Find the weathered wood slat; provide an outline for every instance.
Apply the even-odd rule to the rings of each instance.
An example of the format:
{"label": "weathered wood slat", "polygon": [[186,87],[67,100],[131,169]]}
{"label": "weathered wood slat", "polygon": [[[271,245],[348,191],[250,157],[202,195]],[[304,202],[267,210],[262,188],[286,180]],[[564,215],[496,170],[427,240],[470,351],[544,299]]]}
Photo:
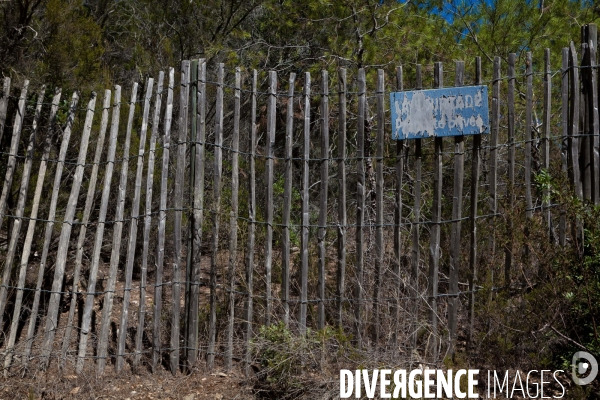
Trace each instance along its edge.
{"label": "weathered wood slat", "polygon": [[[184,296],[185,302],[184,317],[185,321],[184,328],[184,335],[183,357],[185,361],[183,366],[186,373],[190,370],[190,356],[195,359],[195,349],[190,349],[190,335],[194,336],[191,328],[190,323],[193,318],[190,314],[192,297],[191,293],[193,277],[192,276],[194,260],[194,232],[197,228],[195,220],[194,201],[195,176],[196,172],[197,136],[197,116],[198,100],[197,96],[198,88],[198,60],[192,60],[190,74],[190,96],[191,108],[190,133],[191,137],[190,146],[190,170],[189,183],[190,187],[188,192],[190,209],[188,211],[188,227],[185,277],[185,292]],[[197,315],[197,304],[195,313]],[[194,285],[196,290],[198,285]]]}
{"label": "weathered wood slat", "polygon": [[155,98],[151,137],[149,146],[146,187],[145,212],[144,219],[143,244],[140,284],[139,301],[139,311],[135,342],[135,353],[133,361],[133,368],[138,367],[141,360],[141,355],[143,343],[143,336],[145,325],[146,304],[147,282],[148,257],[150,242],[150,237],[152,217],[152,205],[154,174],[156,154],[156,143],[158,139],[160,118],[163,90],[164,72],[160,70],[157,82],[157,89]]}
{"label": "weathered wood slat", "polygon": [[210,308],[209,323],[209,340],[207,354],[207,366],[208,370],[212,370],[214,366],[216,334],[216,279],[218,263],[219,237],[220,218],[221,208],[221,186],[222,164],[223,124],[224,70],[224,64],[218,64],[217,75],[217,87],[215,113],[215,129],[213,187],[213,229],[212,248],[210,272],[210,295],[209,304]]}
{"label": "weathered wood slat", "polygon": [[2,92],[0,98],[0,144],[2,141],[6,122],[8,105],[10,95],[11,81],[10,77],[5,77],[3,81],[3,87]]}
{"label": "weathered wood slat", "polygon": [[[401,292],[402,280],[400,274],[400,269],[403,264],[402,243],[403,200],[402,196],[403,180],[407,148],[404,141],[397,141],[396,146],[396,177],[394,211],[394,259],[392,265],[393,271],[395,300],[392,311],[391,316],[393,323],[393,332],[392,336],[393,346],[397,348],[397,344],[399,337],[400,322]],[[403,85],[403,67],[399,65],[396,69],[396,90],[400,92],[404,90]]]}
{"label": "weathered wood slat", "polygon": [[327,253],[325,241],[326,236],[327,218],[329,170],[329,79],[327,71],[322,71],[322,77],[321,88],[322,88],[320,109],[321,115],[321,175],[319,209],[317,241],[318,243],[318,296],[317,325],[318,329],[323,329],[326,323],[325,316],[325,296],[326,274]]}
{"label": "weathered wood slat", "polygon": [[592,200],[595,206],[600,204],[600,148],[599,150],[600,143],[599,132],[600,124],[598,120],[598,95],[597,48],[598,30],[596,24],[588,24],[588,36],[587,41],[590,54],[590,88],[588,89],[589,99],[590,127],[590,150],[592,194]]}
{"label": "weathered wood slat", "polygon": [[365,70],[361,67],[358,72],[358,104],[357,127],[357,190],[356,243],[356,263],[355,267],[357,283],[356,282],[354,311],[355,311],[355,337],[358,348],[362,349],[363,340],[362,336],[363,324],[361,307],[364,295],[364,235],[363,231],[365,212],[364,214],[365,202],[365,162],[364,158],[365,150],[365,125],[366,103],[366,83]]}
{"label": "weathered wood slat", "polygon": [[384,100],[385,82],[384,70],[378,68],[377,75],[377,86],[376,90],[377,106],[376,156],[376,167],[375,208],[375,271],[373,315],[373,341],[376,346],[379,341],[380,335],[381,289],[384,258],[383,225],[383,187],[384,183],[383,178],[383,161],[384,139],[385,117],[385,104]]}
{"label": "weathered wood slat", "polygon": [[[438,321],[437,298],[438,293],[441,225],[442,199],[442,192],[443,178],[442,165],[443,159],[442,155],[443,147],[443,142],[441,137],[434,137],[433,182],[433,190],[430,245],[429,250],[429,286],[428,290],[430,313],[430,321],[433,338],[431,344],[431,350],[430,354],[435,363],[438,355],[438,337],[437,329]],[[434,63],[434,87],[439,88],[443,87],[443,67],[441,62]]]}
{"label": "weathered wood slat", "polygon": [[13,270],[13,263],[16,252],[22,225],[23,223],[22,218],[24,213],[25,205],[33,161],[33,154],[36,138],[39,120],[45,89],[45,84],[39,92],[35,112],[33,123],[33,128],[30,135],[25,153],[25,157],[18,197],[11,234],[9,238],[9,244],[7,250],[2,277],[2,284],[0,287],[0,327],[4,327],[4,321],[3,317],[7,300],[8,287]]}
{"label": "weathered wood slat", "polygon": [[290,226],[292,199],[292,155],[293,133],[294,109],[294,90],[296,74],[291,72],[289,79],[288,89],[286,124],[285,160],[284,181],[283,207],[282,224],[282,284],[281,288],[282,294],[282,300],[284,311],[284,322],[288,327],[290,314],[289,305],[289,292],[290,284],[289,280],[291,263],[290,256]]}
{"label": "weathered wood slat", "polygon": [[[481,159],[481,135],[473,135],[473,143],[471,167],[471,187],[470,210],[470,243],[469,266],[469,287],[468,308],[469,326],[467,340],[467,349],[473,349],[473,341],[475,317],[475,286],[477,282],[477,266],[478,248],[477,227],[478,205],[479,182]],[[476,57],[475,85],[481,85],[482,80],[481,67],[481,57]]]}
{"label": "weathered wood slat", "polygon": [[300,272],[301,278],[299,330],[302,335],[306,332],[307,325],[306,321],[307,315],[308,272],[309,264],[308,244],[309,234],[309,165],[310,143],[310,109],[311,79],[310,72],[305,72],[304,83],[303,104],[304,108],[303,113],[303,145],[302,168],[302,200],[301,245],[301,270]]}
{"label": "weathered wood slat", "polygon": [[18,103],[17,111],[14,118],[11,143],[6,168],[5,178],[3,184],[2,192],[0,196],[0,230],[1,230],[6,214],[7,200],[12,188],[13,179],[15,172],[17,162],[20,139],[26,111],[26,103],[29,84],[29,80],[25,80],[21,92]]}
{"label": "weathered wood slat", "polygon": [[[411,341],[411,347],[415,350],[417,343],[417,331],[419,324],[419,308],[420,303],[419,296],[419,274],[420,252],[420,245],[419,241],[420,235],[420,220],[421,198],[422,164],[422,139],[415,139],[415,176],[413,192],[414,197],[413,214],[413,223],[411,229],[411,239],[412,243],[411,254],[411,285],[412,289],[411,294],[413,299],[412,310],[413,321],[411,330],[412,334]],[[421,64],[417,64],[415,72],[416,76],[416,90],[422,89],[422,69]]]}
{"label": "weathered wood slat", "polygon": [[[515,73],[516,53],[510,53],[508,57],[508,77],[507,100],[508,150],[508,189],[505,194],[508,198],[509,209],[514,209],[515,193],[515,101],[515,84],[516,80]],[[505,286],[509,287],[511,279],[510,277],[513,261],[513,237],[511,234],[504,249],[505,251],[504,279]],[[513,227],[513,216],[507,214],[509,230],[512,231]]]}
{"label": "weathered wood slat", "polygon": [[577,54],[573,42],[571,42],[569,53],[570,85],[571,98],[569,113],[570,126],[569,135],[569,162],[571,182],[574,188],[575,194],[579,199],[583,199],[582,187],[579,166],[579,105],[579,76]]}
{"label": "weathered wood slat", "polygon": [[244,370],[247,377],[251,375],[251,342],[253,335],[253,281],[254,259],[254,252],[256,221],[256,184],[255,165],[257,137],[256,121],[257,101],[257,71],[253,70],[252,78],[251,99],[251,119],[249,122],[249,140],[248,161],[249,165],[248,178],[248,237],[246,259],[246,285],[247,297],[245,307],[245,345],[244,356],[245,366]]}
{"label": "weathered wood slat", "polygon": [[232,171],[231,176],[231,197],[229,257],[229,312],[225,366],[227,371],[231,371],[233,352],[233,342],[235,309],[235,294],[238,251],[237,252],[238,230],[238,226],[237,222],[239,207],[238,208],[239,186],[239,148],[240,126],[241,88],[241,72],[240,68],[236,68],[235,77],[234,108],[234,121],[233,126],[231,164]]}
{"label": "weathered wood slat", "polygon": [[[591,79],[589,91],[590,95],[590,114],[591,120],[590,125],[591,129],[590,134],[590,159],[592,163],[591,169],[592,199],[594,205],[600,204],[600,175],[599,134],[600,126],[598,108],[598,76],[596,60],[597,49],[593,40],[590,40],[590,59]],[[549,65],[549,60],[547,64]]]}
{"label": "weathered wood slat", "polygon": [[273,161],[276,125],[277,75],[275,71],[269,71],[269,88],[267,104],[267,135],[266,158],[266,181],[267,185],[266,210],[266,227],[265,250],[265,271],[266,307],[265,324],[270,326],[272,310],[272,259],[273,223],[274,204],[273,203],[273,171],[274,165]]}
{"label": "weathered wood slat", "polygon": [[206,64],[205,59],[199,59],[196,74],[196,92],[191,94],[196,98],[196,107],[192,107],[192,121],[196,120],[196,136],[192,138],[195,146],[193,156],[193,170],[194,176],[192,181],[194,186],[192,194],[193,214],[193,224],[189,226],[192,231],[192,248],[188,250],[188,257],[192,257],[192,266],[190,279],[190,292],[187,319],[187,360],[189,368],[197,363],[198,355],[198,318],[199,296],[201,245],[204,210],[204,184],[205,166],[204,162],[205,156],[206,124]]}
{"label": "weathered wood slat", "polygon": [[[49,118],[49,131],[47,134],[44,146],[44,150],[38,171],[36,184],[28,227],[25,238],[19,268],[19,274],[16,295],[9,336],[6,346],[6,356],[4,365],[6,373],[10,367],[12,360],[14,345],[16,341],[18,328],[20,321],[28,263],[32,248],[39,209],[47,167],[49,157],[52,146],[52,137],[56,130],[56,116],[61,96],[61,89],[56,88],[52,103]],[[34,130],[37,129],[37,119],[33,119],[36,123]],[[38,114],[36,109],[36,116]]]}
{"label": "weathered wood slat", "polygon": [[[550,49],[545,49],[544,56],[544,104],[542,128],[543,139],[542,142],[542,168],[548,171],[550,166],[550,151],[551,121],[551,93],[552,87],[551,78]],[[552,238],[551,225],[551,213],[548,207],[550,204],[550,192],[546,187],[543,193],[543,203],[546,208],[544,211],[544,216],[550,239]]]}
{"label": "weathered wood slat", "polygon": [[167,197],[168,175],[170,152],[170,141],[173,110],[174,69],[169,67],[169,81],[168,85],[164,124],[163,149],[163,155],[161,169],[160,201],[157,252],[156,273],[154,292],[153,329],[153,352],[152,369],[156,372],[158,365],[162,358],[161,349],[162,344],[161,339],[161,327],[163,278],[165,251],[165,242],[167,210]]}
{"label": "weathered wood slat", "polygon": [[173,196],[174,218],[174,233],[173,238],[175,257],[173,264],[172,287],[172,304],[170,350],[170,368],[172,374],[176,374],[179,369],[180,350],[181,278],[182,254],[182,234],[183,200],[184,177],[186,158],[187,125],[189,112],[188,105],[189,100],[190,62],[184,59],[181,66],[180,101],[178,131],[177,155]]}
{"label": "weathered wood slat", "polygon": [[42,348],[42,355],[41,364],[42,368],[47,368],[53,348],[54,337],[58,326],[58,315],[68,254],[71,233],[75,215],[80,190],[83,179],[84,166],[86,161],[88,145],[91,132],[96,102],[96,93],[92,92],[91,98],[88,104],[77,162],[77,165],[71,186],[71,190],[63,220],[54,269],[55,270],[51,293],[46,318],[45,336]]}
{"label": "weathered wood slat", "polygon": [[[459,282],[459,272],[461,268],[461,228],[463,197],[464,171],[464,136],[456,136],[454,139],[454,184],[451,233],[450,246],[451,244],[450,259],[449,294],[453,295],[449,300],[449,322],[448,320],[450,339],[450,354],[454,354],[456,345],[456,336],[458,321],[458,309],[460,304],[458,296],[459,292],[458,284]],[[464,62],[458,61],[456,64],[455,87],[460,87],[464,85],[464,79],[465,67]]]}
{"label": "weathered wood slat", "polygon": [[590,58],[588,43],[588,24],[581,26],[581,59],[579,77],[581,82],[579,100],[580,104],[579,108],[580,114],[579,113],[581,135],[579,139],[580,146],[579,151],[579,161],[581,177],[583,198],[590,201],[592,197],[591,189],[592,185],[591,180],[591,164],[590,153],[591,149],[590,140],[590,129],[589,88],[591,83]]}
{"label": "weathered wood slat", "polygon": [[525,182],[526,212],[527,219],[533,217],[533,204],[532,197],[531,176],[532,172],[531,168],[532,162],[532,138],[533,124],[532,120],[533,106],[533,77],[532,54],[531,52],[527,52],[526,59],[526,95],[525,130]]}
{"label": "weathered wood slat", "polygon": [[[569,119],[569,49],[565,47],[562,49],[561,82],[561,135],[562,135],[560,148],[561,156],[561,169],[564,174],[568,175],[568,167]],[[566,212],[565,208],[561,206],[560,210],[559,231],[559,244],[564,247],[566,243]]]}
{"label": "weathered wood slat", "polygon": [[63,366],[71,341],[71,335],[73,328],[73,322],[77,304],[78,290],[79,281],[82,264],[85,238],[95,196],[96,185],[100,160],[102,155],[106,132],[108,125],[111,94],[111,90],[105,90],[102,111],[101,123],[94,156],[92,170],[89,180],[88,189],[78,239],[76,247],[76,253],[75,266],[73,274],[73,282],[71,292],[71,298],[68,317],[64,335],[61,356],[59,360],[60,365]]}
{"label": "weathered wood slat", "polygon": [[115,85],[114,92],[111,126],[110,133],[106,167],[104,177],[102,193],[95,237],[88,280],[87,292],[81,321],[80,336],[76,369],[79,373],[83,370],[87,349],[87,345],[90,335],[98,270],[100,263],[100,255],[103,243],[103,238],[106,221],[107,209],[110,198],[110,191],[112,180],[119,127],[121,98],[121,86]]}
{"label": "weathered wood slat", "polygon": [[[500,73],[501,61],[500,57],[494,57],[493,73],[491,117],[490,147],[489,158],[489,184],[490,210],[491,217],[494,221],[497,211],[497,180],[498,158],[498,140],[499,128],[500,106]],[[491,254],[495,256],[495,228],[490,238],[490,246]]]}
{"label": "weathered wood slat", "polygon": [[338,179],[339,183],[338,212],[337,261],[337,319],[338,327],[343,327],[343,307],[345,300],[346,258],[346,245],[347,219],[346,196],[346,131],[347,127],[346,122],[347,103],[346,94],[347,89],[346,68],[340,68],[338,75],[339,99],[338,134]]}
{"label": "weathered wood slat", "polygon": [[139,221],[139,209],[141,197],[142,179],[146,146],[146,140],[148,124],[148,118],[150,110],[150,104],[154,82],[154,78],[149,78],[146,84],[146,92],[144,98],[144,104],[141,127],[139,137],[139,146],[137,158],[137,166],[134,187],[134,192],[133,201],[131,205],[131,220],[129,232],[125,271],[125,282],[119,330],[117,340],[117,357],[115,365],[116,372],[120,372],[123,368],[124,362],[125,345],[127,334],[130,300],[131,296],[133,269],[137,239],[137,233]]}
{"label": "weathered wood slat", "polygon": [[97,370],[98,374],[102,374],[106,363],[108,344],[108,336],[112,309],[121,250],[121,241],[124,222],[124,212],[127,189],[129,158],[130,160],[130,147],[132,127],[135,111],[135,107],[137,99],[138,83],[134,82],[132,89],[125,139],[123,147],[123,157],[116,205],[115,220],[113,225],[112,246],[108,279],[105,291],[102,312],[102,319],[100,329],[98,334],[97,363]]}

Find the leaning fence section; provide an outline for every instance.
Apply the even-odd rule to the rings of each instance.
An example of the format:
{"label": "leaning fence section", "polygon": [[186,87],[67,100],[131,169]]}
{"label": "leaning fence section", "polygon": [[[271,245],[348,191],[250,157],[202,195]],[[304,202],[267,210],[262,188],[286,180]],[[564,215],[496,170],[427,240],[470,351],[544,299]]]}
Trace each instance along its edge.
{"label": "leaning fence section", "polygon": [[[547,176],[568,181],[576,198],[598,205],[600,200],[598,88],[595,26],[585,26],[580,51],[572,44],[561,52],[562,65],[552,67],[549,49],[539,61],[529,53],[496,57],[487,65],[479,58],[466,63],[372,70],[345,70],[286,76],[209,64],[203,59],[182,62],[179,70],[170,69],[144,81],[98,93],[63,93],[62,89],[31,88],[26,80],[17,87],[6,77],[0,95],[0,141],[4,179],[0,201],[0,229],[4,238],[0,314],[2,355],[5,374],[54,365],[78,370],[114,368],[166,368],[175,373],[205,362],[210,370],[219,362],[228,370],[236,360],[249,367],[253,358],[252,340],[262,327],[280,323],[299,335],[333,326],[351,336],[357,348],[406,355],[413,362],[438,362],[465,344],[468,350],[476,340],[476,303],[485,304],[495,292],[532,285],[539,260],[539,243],[514,240],[531,235],[531,225],[543,226],[552,246],[582,246],[583,230],[579,221],[568,219],[560,199],[554,197]],[[389,91],[422,90],[430,80],[433,87],[489,85],[490,131],[469,137],[391,140]]]}

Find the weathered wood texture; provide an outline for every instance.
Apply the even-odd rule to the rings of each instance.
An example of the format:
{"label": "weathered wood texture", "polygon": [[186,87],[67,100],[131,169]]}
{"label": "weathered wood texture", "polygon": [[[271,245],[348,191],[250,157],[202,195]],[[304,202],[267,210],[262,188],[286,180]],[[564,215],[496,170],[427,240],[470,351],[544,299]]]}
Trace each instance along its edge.
{"label": "weathered wood texture", "polygon": [[329,79],[327,71],[322,71],[321,80],[321,102],[320,106],[321,118],[321,177],[319,203],[319,212],[317,240],[318,250],[318,297],[317,326],[319,330],[325,328],[325,304],[326,266],[327,262],[326,235],[327,228],[329,177]]}

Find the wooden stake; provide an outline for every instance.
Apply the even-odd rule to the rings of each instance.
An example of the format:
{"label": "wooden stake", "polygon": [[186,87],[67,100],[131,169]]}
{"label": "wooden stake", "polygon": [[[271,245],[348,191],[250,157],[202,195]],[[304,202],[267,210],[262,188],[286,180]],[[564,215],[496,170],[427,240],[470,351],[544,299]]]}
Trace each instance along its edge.
{"label": "wooden stake", "polygon": [[[467,340],[467,349],[473,349],[473,342],[475,311],[475,287],[477,280],[477,258],[478,254],[477,231],[478,201],[479,183],[481,159],[481,134],[473,135],[473,143],[471,171],[471,187],[470,210],[470,233],[469,278],[469,328]],[[482,81],[481,72],[481,57],[476,57],[475,85],[481,85]]]}
{"label": "wooden stake", "polygon": [[384,95],[385,87],[385,79],[384,70],[378,68],[377,75],[377,88],[376,92],[377,100],[377,121],[376,144],[376,180],[375,207],[376,211],[375,224],[375,253],[376,251],[375,266],[374,299],[373,309],[374,311],[373,341],[376,346],[379,341],[380,335],[380,326],[381,320],[380,315],[382,271],[383,267],[384,248],[383,235],[383,187],[384,183],[383,178],[383,153],[384,143],[385,109]]}
{"label": "wooden stake", "polygon": [[222,163],[223,123],[224,64],[218,64],[217,75],[217,89],[215,119],[214,165],[213,202],[213,236],[211,260],[210,275],[210,295],[209,340],[207,354],[207,367],[209,371],[213,369],[215,356],[216,326],[216,280],[218,259],[220,218],[221,206],[221,185]]}
{"label": "wooden stake", "polygon": [[304,107],[303,114],[304,118],[303,131],[302,186],[302,214],[301,237],[301,282],[299,330],[302,335],[306,334],[307,324],[306,320],[307,316],[308,269],[309,267],[308,241],[309,237],[309,165],[310,143],[310,108],[311,80],[310,73],[306,71],[304,82]]}
{"label": "wooden stake", "polygon": [[[459,292],[458,286],[459,280],[459,274],[461,263],[461,227],[462,213],[464,173],[464,136],[456,136],[454,139],[454,189],[452,215],[451,238],[450,267],[449,288],[449,293],[454,296],[449,299],[449,316],[450,346],[450,354],[454,355],[456,340],[456,334],[458,322],[458,309],[460,304],[458,296]],[[456,66],[455,87],[460,87],[464,85],[464,80],[465,66],[463,61],[457,61]]]}
{"label": "wooden stake", "polygon": [[78,357],[76,365],[76,371],[80,374],[83,370],[87,348],[87,344],[90,334],[97,278],[100,261],[100,255],[103,243],[103,238],[106,221],[107,209],[110,196],[110,191],[112,180],[119,127],[121,98],[121,87],[116,84],[113,102],[112,118],[106,167],[104,178],[102,194],[94,244],[89,275],[88,284],[81,324]]}
{"label": "wooden stake", "polygon": [[267,104],[267,133],[266,164],[267,197],[266,208],[266,241],[265,256],[266,284],[266,309],[265,324],[269,326],[271,322],[272,304],[272,290],[271,286],[272,276],[272,252],[273,230],[273,214],[274,210],[273,197],[273,158],[275,141],[276,119],[276,105],[277,75],[275,71],[269,71],[269,96]]}
{"label": "wooden stake", "polygon": [[[526,104],[525,127],[525,172],[526,208],[527,206],[526,214],[527,218],[531,218],[533,215],[532,191],[531,183],[532,145],[532,138],[533,124],[532,126],[533,92],[532,79],[533,79],[532,56],[531,52],[527,52],[526,59]],[[499,102],[497,106],[499,108]]]}
{"label": "wooden stake", "polygon": [[284,183],[282,230],[282,299],[284,310],[284,322],[288,327],[289,323],[289,289],[290,285],[289,278],[291,262],[290,257],[290,227],[292,196],[292,170],[293,166],[292,161],[293,129],[294,111],[294,90],[296,74],[291,72],[288,84],[288,92],[286,122],[285,162]]}
{"label": "wooden stake", "polygon": [[163,276],[165,252],[165,238],[167,211],[168,182],[170,150],[170,141],[173,110],[174,69],[169,67],[169,79],[164,124],[163,151],[163,156],[161,170],[160,203],[157,251],[156,276],[154,291],[153,330],[153,354],[152,369],[156,373],[158,365],[162,358],[161,349],[162,290],[163,288]]}
{"label": "wooden stake", "polygon": [[257,138],[256,138],[257,84],[257,71],[253,70],[252,80],[251,105],[251,112],[249,146],[249,154],[248,158],[249,164],[248,191],[248,238],[246,258],[246,282],[247,298],[245,308],[246,334],[245,341],[245,352],[244,356],[245,366],[245,374],[248,378],[251,373],[251,349],[250,344],[253,334],[252,328],[253,322],[253,281],[254,259],[254,252],[256,221],[256,188],[255,163]]}
{"label": "wooden stake", "polygon": [[343,325],[343,307],[345,300],[346,251],[347,214],[346,201],[346,127],[346,109],[347,105],[346,92],[346,69],[341,67],[338,74],[339,80],[339,94],[338,147],[338,173],[339,187],[338,210],[338,228],[337,253],[338,257],[337,266],[337,294],[338,298],[337,307],[337,322],[340,329]]}
{"label": "wooden stake", "polygon": [[233,127],[231,164],[232,168],[231,183],[231,201],[232,209],[230,215],[230,223],[229,264],[229,316],[227,336],[227,345],[225,367],[227,371],[231,371],[233,352],[233,336],[234,332],[235,300],[236,274],[238,253],[237,249],[238,231],[238,226],[237,221],[238,215],[239,177],[239,147],[240,125],[241,87],[241,71],[238,66],[235,73],[234,128]]}
{"label": "wooden stake", "polygon": [[[433,339],[431,354],[433,358],[433,362],[437,362],[438,350],[438,339],[437,335],[438,316],[437,303],[439,271],[441,224],[442,188],[443,182],[442,161],[443,142],[441,137],[434,137],[434,157],[433,190],[432,219],[429,254],[429,296],[430,320]],[[441,61],[434,64],[434,87],[439,88],[443,87],[443,69]]]}
{"label": "wooden stake", "polygon": [[329,178],[328,180],[329,170],[328,166],[329,160],[329,90],[328,73],[324,69],[322,72],[322,89],[320,109],[321,107],[321,175],[318,232],[317,236],[318,248],[318,296],[319,300],[318,305],[318,322],[317,326],[320,331],[325,328],[325,306],[324,302],[325,298],[326,272],[327,255],[325,242],[326,236],[327,218],[328,188]]}

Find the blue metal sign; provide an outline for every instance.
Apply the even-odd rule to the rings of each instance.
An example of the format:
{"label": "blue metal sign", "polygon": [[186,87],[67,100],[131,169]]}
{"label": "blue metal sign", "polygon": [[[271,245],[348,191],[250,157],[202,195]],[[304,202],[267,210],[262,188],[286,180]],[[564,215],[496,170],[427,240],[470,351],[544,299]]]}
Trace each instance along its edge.
{"label": "blue metal sign", "polygon": [[431,137],[457,136],[489,133],[489,114],[487,86],[470,86],[429,90],[394,92],[390,93],[392,120],[392,139],[396,140],[413,139]]}

